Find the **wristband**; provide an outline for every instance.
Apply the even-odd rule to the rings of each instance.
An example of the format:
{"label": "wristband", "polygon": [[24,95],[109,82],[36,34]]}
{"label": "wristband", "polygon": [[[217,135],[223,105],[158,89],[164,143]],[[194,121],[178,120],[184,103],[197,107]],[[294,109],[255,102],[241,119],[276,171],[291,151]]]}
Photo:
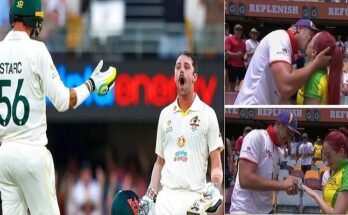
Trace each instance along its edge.
{"label": "wristband", "polygon": [[154,189],[150,187],[150,189],[149,187],[145,194],[147,196],[152,200],[153,200],[154,204],[156,201],[157,195],[155,190]]}
{"label": "wristband", "polygon": [[73,88],[75,90],[77,99],[76,104],[72,107],[75,109],[82,103],[84,102],[82,101],[86,101],[85,100],[90,94],[90,92],[85,84],[85,83],[77,87]]}

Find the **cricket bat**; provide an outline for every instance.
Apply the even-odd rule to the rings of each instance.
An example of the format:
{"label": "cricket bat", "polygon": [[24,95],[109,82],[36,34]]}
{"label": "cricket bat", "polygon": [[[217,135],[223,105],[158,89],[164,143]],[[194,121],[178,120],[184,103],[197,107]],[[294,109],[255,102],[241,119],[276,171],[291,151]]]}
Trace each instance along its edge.
{"label": "cricket bat", "polygon": [[186,215],[198,215],[205,214],[206,210],[211,206],[211,198],[208,196],[204,197],[202,197],[196,200],[188,210]]}

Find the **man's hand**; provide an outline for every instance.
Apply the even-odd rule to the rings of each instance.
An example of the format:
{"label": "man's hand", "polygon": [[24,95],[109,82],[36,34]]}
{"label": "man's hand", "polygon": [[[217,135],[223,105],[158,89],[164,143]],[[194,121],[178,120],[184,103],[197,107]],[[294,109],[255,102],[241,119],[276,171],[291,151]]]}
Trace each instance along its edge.
{"label": "man's hand", "polygon": [[206,212],[211,213],[213,213],[217,211],[221,205],[222,203],[222,198],[223,198],[219,190],[219,188],[212,183],[207,183],[205,186],[204,190],[203,195],[206,196],[210,197],[211,201],[210,207],[206,210]]}
{"label": "man's hand", "polygon": [[90,92],[97,92],[98,96],[103,96],[107,94],[113,87],[114,86],[117,72],[116,73],[116,68],[110,66],[108,70],[103,72],[99,71],[102,69],[103,64],[103,60],[100,60],[100,61],[97,66],[94,70],[91,76],[87,82],[88,87],[89,85]]}
{"label": "man's hand", "polygon": [[154,209],[154,207],[157,195],[155,191],[151,188],[149,188],[146,193],[142,198],[139,203],[140,205],[143,209],[144,210],[146,215],[153,215],[155,214]]}
{"label": "man's hand", "polygon": [[283,181],[283,185],[285,190],[286,190],[287,194],[292,195],[296,195],[298,192],[298,181],[296,177],[290,175],[287,179]]}
{"label": "man's hand", "polygon": [[332,48],[328,47],[322,51],[316,56],[314,60],[316,68],[317,69],[322,68],[326,68],[330,63],[332,56],[329,56],[328,53],[329,53],[331,49]]}

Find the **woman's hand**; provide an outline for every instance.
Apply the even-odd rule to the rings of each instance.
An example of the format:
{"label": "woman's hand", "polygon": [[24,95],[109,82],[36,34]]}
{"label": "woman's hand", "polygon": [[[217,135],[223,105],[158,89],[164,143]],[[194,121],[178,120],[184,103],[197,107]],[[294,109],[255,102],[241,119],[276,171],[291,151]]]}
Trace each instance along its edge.
{"label": "woman's hand", "polygon": [[316,194],[317,195],[319,194],[313,190],[305,185],[302,184],[302,187],[304,191],[308,193],[311,197],[315,198]]}

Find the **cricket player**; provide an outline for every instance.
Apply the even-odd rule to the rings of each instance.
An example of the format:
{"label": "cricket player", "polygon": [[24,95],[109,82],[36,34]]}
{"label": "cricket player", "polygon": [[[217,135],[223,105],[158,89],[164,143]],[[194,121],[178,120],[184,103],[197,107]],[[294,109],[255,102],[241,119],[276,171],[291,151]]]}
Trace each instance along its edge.
{"label": "cricket player", "polygon": [[[194,85],[198,78],[196,57],[192,54],[187,52],[182,52],[176,60],[175,69],[175,79],[178,95],[174,102],[162,110],[159,118],[156,143],[156,149],[157,159],[153,168],[150,184],[148,190],[141,201],[141,205],[149,204],[149,214],[164,215],[171,215],[185,214],[197,199],[201,198],[203,194],[210,197],[211,201],[208,206],[211,212],[216,212],[222,201],[222,196],[220,193],[221,184],[223,179],[223,174],[220,154],[223,149],[223,144],[219,129],[217,118],[213,109],[201,101],[197,94],[194,91]],[[209,156],[211,163],[211,182],[206,184],[206,176]]]}
{"label": "cricket player", "polygon": [[331,57],[326,55],[330,49],[328,47],[317,55],[316,58],[303,68],[295,70],[292,67],[294,56],[300,50],[304,52],[309,42],[313,36],[318,30],[310,19],[301,19],[296,22],[295,26],[287,31],[283,30],[277,30],[270,33],[262,39],[255,52],[249,64],[242,87],[235,101],[234,105],[264,105],[279,104],[289,99],[297,90],[301,88],[310,76],[316,69],[325,67],[329,64]]}
{"label": "cricket player", "polygon": [[0,172],[0,188],[2,200],[3,215],[25,215],[29,209],[31,215],[60,215],[56,196],[54,166],[52,157],[46,146],[47,142],[46,129],[46,108],[45,97],[47,96],[57,110],[61,112],[73,108],[77,108],[92,92],[96,92],[100,95],[104,95],[112,89],[116,76],[116,69],[111,67],[105,72],[100,72],[103,63],[101,61],[87,81],[79,86],[71,89],[67,88],[62,82],[45,45],[41,42],[31,39],[31,37],[37,37],[42,27],[43,16],[40,0],[13,0],[9,13],[12,30],[7,35],[4,40],[0,42]]}

